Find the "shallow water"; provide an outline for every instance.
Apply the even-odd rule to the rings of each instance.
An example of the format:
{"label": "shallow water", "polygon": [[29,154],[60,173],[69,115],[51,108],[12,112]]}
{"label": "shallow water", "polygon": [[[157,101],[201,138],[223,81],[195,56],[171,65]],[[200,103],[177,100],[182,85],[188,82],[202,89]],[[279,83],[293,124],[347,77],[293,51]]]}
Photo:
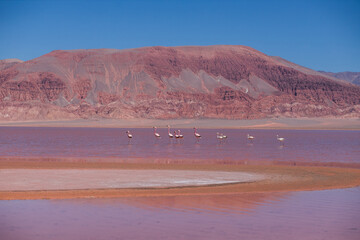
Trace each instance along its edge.
{"label": "shallow water", "polygon": [[206,196],[186,196],[135,198],[103,199],[0,201],[0,229],[1,239],[49,239],[196,239],[325,239],[329,240],[350,239],[359,239],[360,233],[360,187],[351,189],[329,190],[308,192],[264,193]]}
{"label": "shallow water", "polygon": [[[248,193],[227,195],[158,197],[103,199],[0,201],[0,239],[137,239],[328,239],[359,239],[360,233],[360,188],[302,192],[270,193]],[[166,129],[158,129],[163,138],[154,140],[153,129],[131,129],[134,138],[129,142],[125,134],[126,129],[66,128],[44,128],[2,127],[0,131],[0,157],[30,157],[53,158],[66,161],[82,158],[93,161],[165,162],[224,162],[228,163],[255,162],[337,163],[360,164],[360,131],[266,130],[224,130],[200,129],[199,133],[204,137],[199,141],[195,140],[192,129],[181,130],[185,137],[182,141],[169,140]],[[216,132],[222,132],[229,137],[226,141],[219,142],[216,138]],[[279,144],[276,139],[276,134],[286,138],[284,145]],[[255,136],[254,143],[249,142],[246,137],[248,133]]]}
{"label": "shallow water", "polygon": [[[202,135],[202,139],[198,141],[194,137],[192,129],[185,129],[181,131],[184,136],[183,140],[169,139],[167,135],[167,129],[157,129],[162,136],[161,140],[154,138],[153,129],[130,129],[134,137],[130,142],[125,133],[126,129],[72,128],[47,128],[25,127],[1,127],[0,132],[0,157],[8,156],[13,157],[85,158],[100,159],[104,161],[140,161],[144,162],[163,161],[204,162],[209,161],[234,163],[248,161],[289,162],[309,162],[322,163],[327,162],[360,163],[360,131],[294,130],[229,130],[199,129],[198,132]],[[228,136],[227,141],[217,141],[216,132],[222,132]],[[284,145],[280,144],[276,138],[277,133],[286,139]],[[246,137],[248,133],[256,137],[252,144]]]}

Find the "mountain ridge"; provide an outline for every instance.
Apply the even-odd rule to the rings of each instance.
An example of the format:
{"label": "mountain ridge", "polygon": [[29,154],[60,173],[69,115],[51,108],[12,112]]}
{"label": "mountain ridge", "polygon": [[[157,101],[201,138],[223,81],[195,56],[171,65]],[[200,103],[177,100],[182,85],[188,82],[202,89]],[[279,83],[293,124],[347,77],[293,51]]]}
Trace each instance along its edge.
{"label": "mountain ridge", "polygon": [[248,119],[276,117],[360,117],[360,88],[348,83],[336,80],[332,77],[295,64],[283,59],[266,55],[250,47],[237,45],[215,45],[203,47],[197,46],[173,47],[147,47],[132,49],[122,49],[56,50],[34,59],[24,62],[19,62],[0,71],[0,120],[11,120],[99,118],[129,119],[140,118],[173,119],[182,118],[203,118]]}
{"label": "mountain ridge", "polygon": [[337,72],[335,73],[331,72],[319,71],[319,72],[324,74],[328,76],[329,76],[349,82],[356,85],[360,86],[360,72],[349,72],[351,71]]}

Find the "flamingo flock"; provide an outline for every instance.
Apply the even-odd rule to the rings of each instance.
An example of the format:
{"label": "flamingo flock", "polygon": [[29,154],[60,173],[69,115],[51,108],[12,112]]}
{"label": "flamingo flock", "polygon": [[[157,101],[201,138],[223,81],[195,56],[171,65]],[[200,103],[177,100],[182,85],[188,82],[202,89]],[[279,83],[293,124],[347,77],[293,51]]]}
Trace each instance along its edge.
{"label": "flamingo flock", "polygon": [[174,131],[175,135],[175,138],[180,138],[181,139],[185,136],[182,135],[180,130],[176,131],[178,132]]}
{"label": "flamingo flock", "polygon": [[227,139],[227,136],[222,133],[217,132],[217,139],[219,140],[223,140]]}
{"label": "flamingo flock", "polygon": [[[173,135],[171,132],[170,127],[171,126],[167,125],[168,131],[168,135],[169,139],[173,139],[174,138],[179,139],[183,139],[184,137],[185,136],[181,134],[181,130],[174,130]],[[216,134],[216,138],[220,141],[226,140],[227,138],[227,136],[225,134],[217,132]],[[193,128],[194,132],[194,137],[198,140],[200,140],[202,136],[197,132],[197,128],[195,127]],[[157,139],[161,138],[161,136],[157,131],[157,127],[155,126],[153,127],[154,133],[154,137]],[[284,145],[285,139],[284,137],[279,137],[281,136],[277,135],[276,136],[277,141],[281,143],[281,145]],[[255,138],[255,137],[249,134],[247,134],[247,137],[248,141],[253,142]],[[125,132],[126,133],[129,140],[133,138],[133,136],[129,130]]]}

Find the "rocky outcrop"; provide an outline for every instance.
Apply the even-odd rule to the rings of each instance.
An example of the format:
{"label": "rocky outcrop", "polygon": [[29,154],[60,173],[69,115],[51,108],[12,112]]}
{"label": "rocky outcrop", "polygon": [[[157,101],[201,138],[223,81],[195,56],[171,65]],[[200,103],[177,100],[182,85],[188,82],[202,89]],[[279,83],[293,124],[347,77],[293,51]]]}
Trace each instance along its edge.
{"label": "rocky outcrop", "polygon": [[246,46],[210,46],[208,47],[154,47],[124,50],[107,49],[56,51],[26,62],[17,62],[0,70],[0,120],[63,119],[88,118],[158,118],[162,119],[177,118],[207,118],[248,119],[272,117],[360,117],[360,87],[340,81],[321,73],[296,65],[278,57],[271,57]]}

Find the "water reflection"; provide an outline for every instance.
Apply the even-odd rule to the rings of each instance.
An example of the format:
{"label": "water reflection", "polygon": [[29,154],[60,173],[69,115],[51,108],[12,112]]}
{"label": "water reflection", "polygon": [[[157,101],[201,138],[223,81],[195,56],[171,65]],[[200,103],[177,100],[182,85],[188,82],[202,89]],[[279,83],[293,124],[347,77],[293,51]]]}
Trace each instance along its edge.
{"label": "water reflection", "polygon": [[[242,214],[254,211],[257,206],[267,203],[281,200],[291,195],[291,193],[244,193],[240,194],[229,194],[209,195],[187,196],[153,197],[126,198],[119,200],[122,202],[129,205],[149,210],[157,211],[160,209],[166,209],[171,211],[192,212],[190,211],[201,212],[208,212],[213,211],[213,214],[220,214],[224,213],[231,214]],[[102,200],[103,203],[110,203],[114,200]]]}
{"label": "water reflection", "polygon": [[62,200],[0,201],[0,231],[2,239],[46,239],[50,240],[59,239],[202,239],[323,239],[331,240],[346,239],[358,239],[360,231],[360,188],[288,193],[259,193],[228,195],[206,196],[145,197],[141,198],[99,199]]}

